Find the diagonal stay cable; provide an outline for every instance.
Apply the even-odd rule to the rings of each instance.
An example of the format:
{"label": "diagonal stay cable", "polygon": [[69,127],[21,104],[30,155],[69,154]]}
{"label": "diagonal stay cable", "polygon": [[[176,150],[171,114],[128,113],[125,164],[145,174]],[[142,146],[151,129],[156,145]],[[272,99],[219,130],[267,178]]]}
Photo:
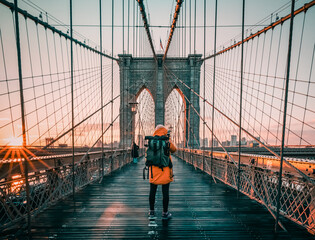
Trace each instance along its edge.
{"label": "diagonal stay cable", "polygon": [[[116,99],[120,97],[120,95],[117,95],[117,96],[113,98],[113,99],[109,101],[105,104],[104,103],[103,107],[98,108],[97,110],[85,118],[75,125],[74,128],[78,127],[80,125],[87,120],[93,116],[98,112],[100,111],[111,103],[111,102],[116,100]],[[69,129],[59,136],[57,137],[52,141],[41,149],[41,150],[45,150],[46,149],[57,141],[64,136],[69,133],[72,129],[71,127],[70,129]],[[128,89],[124,90],[126,91],[130,90]]]}
{"label": "diagonal stay cable", "polygon": [[[67,34],[57,29],[53,26],[28,13],[27,11],[20,9],[22,8],[17,8],[18,13],[22,14],[25,18],[28,18],[32,20],[37,24],[38,24],[42,25],[45,29],[49,29],[54,33],[56,33],[64,37],[64,38],[74,42],[79,45],[85,47],[85,48],[90,50],[101,55],[110,59],[118,61],[119,59],[101,52],[76,39],[71,37]],[[9,2],[5,0],[0,0],[0,3],[9,8],[12,9],[14,8],[14,4]]]}
{"label": "diagonal stay cable", "polygon": [[[196,95],[201,99],[203,100],[212,107],[219,113],[229,120],[231,122],[238,127],[239,127],[239,124],[237,123],[220,110],[216,107],[214,106],[207,100],[203,97],[197,93],[190,87],[186,84],[180,79],[171,71],[164,65],[165,70],[171,73],[178,81]],[[280,156],[277,153],[272,150],[264,143],[254,136],[252,134],[242,127],[241,130],[244,132],[260,144],[267,150],[280,160]],[[294,169],[302,176],[314,185],[315,185],[315,181],[309,177],[300,170],[293,165],[285,159],[283,159],[286,164]]]}
{"label": "diagonal stay cable", "polygon": [[[245,174],[241,171],[241,173],[245,180],[246,180],[253,190],[257,195],[261,201],[262,203],[267,209],[274,218],[276,218],[276,217],[272,210],[267,204],[261,195],[258,191]],[[232,162],[236,167],[238,167],[238,163],[237,163],[226,149],[218,138],[213,132],[206,122],[205,124],[208,129],[213,135],[214,137]],[[205,122],[203,118],[186,96],[185,97],[187,101],[188,101],[190,105],[202,121]],[[280,221],[278,223],[281,228],[285,231],[288,232]],[[181,91],[183,90],[179,87],[179,88]],[[175,80],[174,83],[176,83]]]}
{"label": "diagonal stay cable", "polygon": [[[74,172],[76,172],[79,165],[88,155],[90,151],[97,143],[102,137],[110,128],[113,123],[119,118],[120,114],[118,114],[111,124],[107,127],[101,135],[95,142],[81,158],[77,163],[76,161],[74,168]],[[49,202],[54,195],[55,194],[51,194],[47,199],[46,203],[47,202]],[[62,184],[61,184],[55,189],[54,193],[55,192],[59,191],[59,190],[62,186]],[[65,177],[72,177],[72,174],[69,174]]]}
{"label": "diagonal stay cable", "polygon": [[[247,42],[252,39],[261,34],[266,32],[271,29],[271,30],[276,26],[280,24],[282,25],[283,23],[291,18],[291,14],[289,14],[284,17],[266,27],[261,30],[260,30],[246,38],[242,41],[240,41],[216,53],[199,60],[197,61],[202,61],[213,58],[213,57],[221,54],[242,44],[243,43]],[[310,2],[305,4],[305,5],[295,11],[294,12],[293,16],[294,16],[302,12],[305,12],[310,8],[315,5],[315,0],[314,0]]]}

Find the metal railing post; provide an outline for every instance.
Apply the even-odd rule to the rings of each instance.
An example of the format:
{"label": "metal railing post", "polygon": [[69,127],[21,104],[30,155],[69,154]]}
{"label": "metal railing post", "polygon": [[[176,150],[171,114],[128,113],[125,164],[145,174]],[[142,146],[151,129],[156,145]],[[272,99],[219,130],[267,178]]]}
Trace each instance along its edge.
{"label": "metal railing post", "polygon": [[287,111],[288,95],[289,84],[290,68],[291,58],[292,42],[292,38],[294,18],[294,14],[295,0],[291,0],[291,13],[290,26],[289,39],[288,48],[287,63],[287,67],[285,87],[285,92],[284,107],[283,114],[282,135],[281,145],[280,160],[280,165],[278,183],[278,189],[276,201],[277,206],[276,208],[276,212],[275,231],[279,230],[278,229],[279,216],[280,206],[280,198],[281,194],[282,176],[283,164],[284,152],[283,154],[284,148],[285,135],[286,127],[286,115]]}

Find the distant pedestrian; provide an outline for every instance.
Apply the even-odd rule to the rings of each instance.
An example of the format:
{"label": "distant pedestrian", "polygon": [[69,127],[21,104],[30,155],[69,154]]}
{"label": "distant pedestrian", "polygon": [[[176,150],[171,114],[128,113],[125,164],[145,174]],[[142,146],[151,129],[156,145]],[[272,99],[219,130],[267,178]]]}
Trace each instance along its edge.
{"label": "distant pedestrian", "polygon": [[139,154],[138,149],[139,151],[139,147],[134,141],[133,144],[131,152],[131,155],[133,159],[133,162],[136,164],[138,161]]}

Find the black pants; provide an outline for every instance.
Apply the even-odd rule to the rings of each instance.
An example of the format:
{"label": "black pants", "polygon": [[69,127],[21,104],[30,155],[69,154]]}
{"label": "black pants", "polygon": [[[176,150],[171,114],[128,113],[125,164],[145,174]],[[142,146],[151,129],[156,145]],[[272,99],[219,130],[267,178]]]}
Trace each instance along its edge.
{"label": "black pants", "polygon": [[[162,184],[163,201],[163,212],[167,212],[168,211],[169,197],[169,189],[170,183],[167,184],[163,185]],[[156,193],[158,185],[157,185],[150,183],[150,194],[149,196],[150,210],[154,210],[155,198]]]}

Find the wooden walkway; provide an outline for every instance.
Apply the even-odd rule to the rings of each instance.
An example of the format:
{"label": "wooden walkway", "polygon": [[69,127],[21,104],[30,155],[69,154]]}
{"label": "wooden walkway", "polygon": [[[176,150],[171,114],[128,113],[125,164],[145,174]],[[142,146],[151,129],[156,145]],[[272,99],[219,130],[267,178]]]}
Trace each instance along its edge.
{"label": "wooden walkway", "polygon": [[220,183],[215,184],[210,177],[179,160],[174,159],[176,181],[171,184],[170,191],[170,208],[173,218],[168,222],[162,222],[160,214],[162,210],[162,200],[161,187],[158,188],[156,209],[158,216],[156,229],[149,227],[147,218],[148,210],[148,199],[149,185],[147,181],[142,179],[143,160],[136,165],[132,164],[120,170],[105,178],[102,183],[96,183],[87,187],[76,195],[74,205],[71,197],[50,208],[37,216],[32,223],[32,239],[39,239],[305,239],[314,239],[314,237],[298,226],[286,220],[282,220],[290,233],[280,233],[276,237],[273,233],[274,220],[267,210],[257,203],[242,195],[237,200],[236,191]]}

